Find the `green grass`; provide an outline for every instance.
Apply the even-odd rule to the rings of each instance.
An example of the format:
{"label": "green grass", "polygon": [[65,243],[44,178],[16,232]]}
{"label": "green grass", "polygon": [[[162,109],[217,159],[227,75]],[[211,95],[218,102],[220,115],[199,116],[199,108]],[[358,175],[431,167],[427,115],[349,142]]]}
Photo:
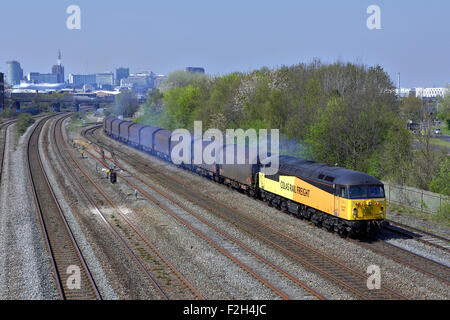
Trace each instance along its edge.
{"label": "green grass", "polygon": [[20,136],[24,134],[28,128],[28,127],[32,125],[35,121],[30,114],[24,113],[19,115],[17,125],[17,129]]}
{"label": "green grass", "polygon": [[85,121],[87,120],[87,116],[83,114],[83,115],[79,113],[74,113],[76,114],[72,115],[69,127],[70,132],[71,131],[75,131],[78,129],[82,127],[82,121],[85,120]]}
{"label": "green grass", "polygon": [[442,132],[442,134],[449,135],[450,135],[450,129],[446,126],[448,125],[444,125],[440,127]]}
{"label": "green grass", "polygon": [[450,204],[446,206],[438,213],[429,213],[421,212],[420,210],[412,208],[391,203],[388,204],[389,211],[398,215],[405,217],[410,217],[422,220],[436,224],[445,227],[450,228]]}
{"label": "green grass", "polygon": [[449,148],[450,150],[450,142],[448,141],[436,138],[431,138],[430,141],[431,144],[441,147]]}

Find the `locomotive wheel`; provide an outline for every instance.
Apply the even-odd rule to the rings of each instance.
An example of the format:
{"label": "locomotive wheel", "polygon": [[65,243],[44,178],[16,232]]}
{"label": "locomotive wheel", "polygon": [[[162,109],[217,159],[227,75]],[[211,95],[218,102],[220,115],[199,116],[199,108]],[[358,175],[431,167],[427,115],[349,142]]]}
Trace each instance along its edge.
{"label": "locomotive wheel", "polygon": [[288,213],[289,213],[287,204],[284,200],[283,202],[281,202],[280,208],[283,212]]}
{"label": "locomotive wheel", "polygon": [[340,227],[338,233],[340,237],[345,238],[347,237],[347,233],[345,229],[341,227],[341,229]]}

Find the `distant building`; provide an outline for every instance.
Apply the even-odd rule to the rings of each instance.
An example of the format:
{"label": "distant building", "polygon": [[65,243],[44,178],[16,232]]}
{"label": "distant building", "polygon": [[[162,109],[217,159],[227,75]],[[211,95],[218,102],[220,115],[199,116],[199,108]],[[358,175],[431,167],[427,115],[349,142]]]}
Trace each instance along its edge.
{"label": "distant building", "polygon": [[27,81],[30,83],[38,84],[41,83],[47,83],[51,84],[58,83],[58,78],[57,74],[43,74],[36,72],[30,72],[27,76]]}
{"label": "distant building", "polygon": [[112,91],[114,90],[114,86],[109,84],[102,84],[98,86],[100,90],[108,91]]}
{"label": "distant building", "polygon": [[422,98],[432,98],[443,97],[448,93],[448,89],[446,88],[415,88],[416,93],[416,97]]}
{"label": "distant building", "polygon": [[119,86],[120,86],[122,78],[123,79],[128,78],[130,74],[129,72],[129,68],[117,68],[116,71],[116,85]]}
{"label": "distant building", "polygon": [[35,84],[54,84],[63,83],[65,82],[64,71],[64,67],[62,66],[61,59],[61,52],[59,52],[57,64],[52,67],[52,72],[47,74],[43,74],[38,72],[31,72],[27,74],[26,80],[28,83]]}
{"label": "distant building", "polygon": [[114,84],[114,73],[110,72],[111,73],[100,73],[96,74],[96,82],[98,87],[100,87],[104,85],[109,85],[113,86]]}
{"label": "distant building", "polygon": [[55,74],[57,77],[57,82],[59,83],[63,83],[65,82],[64,73],[64,67],[60,65],[54,65],[52,68],[52,74]]}
{"label": "distant building", "polygon": [[396,89],[396,95],[401,98],[404,98],[409,97],[412,91],[412,89],[406,88],[399,88],[401,89]]}
{"label": "distant building", "polygon": [[200,67],[187,67],[186,70],[187,72],[192,73],[203,73],[203,74],[205,73],[205,69]]}
{"label": "distant building", "polygon": [[149,75],[145,74],[131,74],[130,76],[126,78],[121,80],[121,86],[127,87],[136,86],[150,86],[151,80]]}
{"label": "distant building", "polygon": [[95,74],[85,75],[80,75],[70,74],[69,77],[69,83],[74,87],[83,87],[84,85],[95,86],[97,83],[97,78]]}
{"label": "distant building", "polygon": [[65,89],[65,84],[61,83],[43,83],[37,84],[26,82],[21,82],[21,84],[20,85],[16,85],[14,89],[11,90],[11,92],[30,92],[35,93],[36,91],[43,92],[53,92],[63,90],[69,90],[70,92],[70,89]]}
{"label": "distant building", "polygon": [[0,109],[3,109],[4,107],[4,74],[2,73],[0,73]]}
{"label": "distant building", "polygon": [[125,87],[133,91],[134,93],[139,94],[146,95],[150,89],[154,89],[154,82],[155,74],[152,72],[144,72],[142,73],[132,74],[128,77],[121,80],[121,87]]}
{"label": "distant building", "polygon": [[18,85],[23,78],[23,70],[21,67],[19,62],[15,61],[8,61],[7,64],[7,82],[12,85]]}
{"label": "distant building", "polygon": [[413,88],[409,89],[405,88],[400,88],[402,89],[396,89],[396,93],[398,97],[403,98],[410,96],[414,96],[418,98],[425,99],[425,100],[436,99],[439,97],[443,97],[447,94],[449,93],[449,89],[445,88]]}
{"label": "distant building", "polygon": [[57,83],[64,83],[65,81],[64,72],[64,68],[62,65],[62,60],[61,51],[59,51],[57,65],[54,65],[52,68],[52,74],[55,74],[57,77]]}

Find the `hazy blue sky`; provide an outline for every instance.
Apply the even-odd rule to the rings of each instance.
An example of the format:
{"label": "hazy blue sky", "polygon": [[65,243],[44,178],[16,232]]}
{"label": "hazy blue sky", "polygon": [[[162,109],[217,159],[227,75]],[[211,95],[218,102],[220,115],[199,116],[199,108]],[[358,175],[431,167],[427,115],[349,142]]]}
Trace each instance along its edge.
{"label": "hazy blue sky", "polygon": [[[108,71],[120,66],[129,66],[132,72],[148,70],[165,74],[177,69],[183,69],[187,66],[203,66],[209,74],[247,71],[264,66],[290,65],[318,58],[325,62],[348,61],[371,65],[380,64],[397,82],[397,72],[402,73],[402,86],[442,86],[450,80],[450,1],[446,0],[368,0],[291,0],[229,0],[225,1],[207,0],[130,0],[126,1],[98,0],[5,1],[0,6],[0,27],[2,31],[2,39],[0,47],[0,71],[5,71],[7,60],[18,59],[27,74],[31,71],[48,72],[56,61],[58,48],[62,50],[66,76],[70,73],[91,73]],[[370,30],[366,27],[367,7],[374,4],[381,6],[381,30]],[[66,26],[67,15],[66,8],[73,4],[81,7],[81,30],[68,30]]]}

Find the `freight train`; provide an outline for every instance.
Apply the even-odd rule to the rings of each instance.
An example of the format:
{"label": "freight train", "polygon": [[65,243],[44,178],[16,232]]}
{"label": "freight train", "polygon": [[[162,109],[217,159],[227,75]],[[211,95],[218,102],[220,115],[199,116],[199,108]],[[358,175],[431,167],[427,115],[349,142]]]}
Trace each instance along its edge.
{"label": "freight train", "polygon": [[[310,220],[316,225],[335,232],[344,237],[348,235],[359,237],[380,230],[386,219],[386,201],[384,191],[384,185],[377,179],[364,173],[319,163],[289,156],[280,156],[278,173],[274,175],[265,175],[262,170],[264,166],[258,161],[251,161],[247,158],[244,164],[191,164],[182,164],[178,166],[186,169],[238,190],[252,197],[261,199],[274,207],[303,219]],[[172,163],[171,152],[178,142],[171,141],[172,131],[122,120],[111,116],[104,119],[103,128],[105,134],[135,148],[159,157]],[[225,154],[227,148],[236,148],[236,145],[228,145],[224,144],[220,153]],[[210,141],[202,141],[203,145],[207,145]],[[195,141],[191,141],[192,149]]]}

